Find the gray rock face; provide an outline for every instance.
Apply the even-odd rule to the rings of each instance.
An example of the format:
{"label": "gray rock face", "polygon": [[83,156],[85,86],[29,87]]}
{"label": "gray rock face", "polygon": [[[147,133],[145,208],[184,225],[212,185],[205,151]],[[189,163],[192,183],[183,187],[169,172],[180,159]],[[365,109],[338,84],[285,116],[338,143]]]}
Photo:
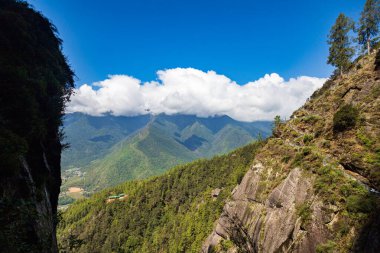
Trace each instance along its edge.
{"label": "gray rock face", "polygon": [[[58,195],[60,183],[59,172],[59,151],[56,155],[49,153],[48,159],[43,159],[45,152],[41,152],[39,156],[33,154],[34,162],[31,162],[31,157],[20,157],[21,165],[17,174],[7,177],[0,178],[0,223],[2,228],[0,231],[0,245],[3,247],[0,252],[57,252],[56,231],[56,202]],[[47,180],[41,180],[38,176],[43,174]]]}
{"label": "gray rock face", "polygon": [[[263,172],[269,170],[262,165],[258,161],[245,176],[239,186],[233,191],[232,198],[225,206],[223,212],[216,225],[214,230],[207,239],[202,248],[202,252],[208,252],[220,242],[223,240],[231,240],[242,252],[287,252],[291,250],[294,252],[315,252],[316,245],[325,239],[328,235],[323,220],[324,215],[321,209],[321,204],[310,194],[312,185],[312,179],[303,177],[300,169],[296,168],[292,169],[284,180],[268,194],[265,202],[260,202],[259,193],[260,182],[263,176]],[[307,202],[310,206],[313,222],[305,229],[302,225],[301,219],[297,214],[297,208]]]}

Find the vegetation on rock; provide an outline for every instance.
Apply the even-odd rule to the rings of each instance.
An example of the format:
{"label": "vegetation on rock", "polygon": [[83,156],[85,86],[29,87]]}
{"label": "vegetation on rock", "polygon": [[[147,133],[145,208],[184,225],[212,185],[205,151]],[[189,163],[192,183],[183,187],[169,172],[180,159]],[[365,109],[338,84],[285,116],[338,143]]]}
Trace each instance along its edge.
{"label": "vegetation on rock", "polygon": [[0,121],[0,243],[2,252],[56,252],[56,248],[54,216],[56,212],[60,182],[60,154],[62,147],[60,142],[62,135],[59,131],[65,104],[71,94],[73,86],[73,74],[61,50],[61,41],[57,36],[57,30],[49,20],[33,9],[25,1],[1,0],[0,6]]}
{"label": "vegetation on rock", "polygon": [[356,123],[358,119],[358,111],[355,107],[350,104],[349,105],[345,105],[341,108],[334,114],[333,121],[333,128],[334,132],[339,132],[347,130],[352,128],[355,127]]}
{"label": "vegetation on rock", "polygon": [[380,86],[378,68],[380,53],[361,58],[348,70],[346,75],[334,77],[330,80],[301,108],[294,112],[290,120],[278,125],[275,135],[258,151],[254,161],[255,169],[248,172],[227,202],[214,230],[203,245],[202,252],[227,252],[223,245],[225,240],[229,241],[230,251],[257,252],[275,252],[279,251],[298,252],[376,252],[380,250],[379,229],[380,220],[377,214],[380,209],[379,191],[380,187],[379,167],[380,123],[379,111],[380,105],[380,94],[372,91]]}

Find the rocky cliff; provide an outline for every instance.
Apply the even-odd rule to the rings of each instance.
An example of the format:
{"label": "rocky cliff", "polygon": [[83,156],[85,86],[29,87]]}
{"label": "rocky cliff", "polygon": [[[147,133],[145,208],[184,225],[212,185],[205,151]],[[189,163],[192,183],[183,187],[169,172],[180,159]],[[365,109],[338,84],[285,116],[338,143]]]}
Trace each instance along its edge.
{"label": "rocky cliff", "polygon": [[233,191],[211,233],[203,245],[201,252],[380,252],[379,192],[380,182],[380,52],[368,56],[362,57],[355,62],[349,73],[331,78],[320,90],[316,91],[307,103],[292,115],[291,119],[285,123],[279,123],[274,131],[274,135],[257,154],[251,168],[246,174],[240,184]]}
{"label": "rocky cliff", "polygon": [[73,74],[61,52],[61,41],[56,35],[56,29],[47,19],[27,5],[27,3],[20,1],[0,0],[0,84],[1,88],[0,99],[0,252],[57,252],[57,245],[55,232],[58,194],[61,182],[60,175],[61,134],[59,130],[65,102],[70,95],[73,84]]}

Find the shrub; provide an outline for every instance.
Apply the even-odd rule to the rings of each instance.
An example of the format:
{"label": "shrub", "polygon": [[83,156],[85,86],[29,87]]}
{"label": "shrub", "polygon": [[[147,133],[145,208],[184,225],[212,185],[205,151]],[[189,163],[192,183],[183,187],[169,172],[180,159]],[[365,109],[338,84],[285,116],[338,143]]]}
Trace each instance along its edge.
{"label": "shrub", "polygon": [[358,109],[351,105],[344,105],[343,107],[338,110],[335,114],[333,118],[333,128],[334,132],[340,132],[351,129],[355,127],[358,117],[358,113],[359,115]]}
{"label": "shrub", "polygon": [[297,207],[297,214],[301,219],[302,225],[307,225],[310,220],[311,220],[312,212],[312,211],[309,204],[308,203],[304,203]]}
{"label": "shrub", "polygon": [[308,115],[304,117],[303,116],[302,121],[304,121],[306,123],[311,124],[315,124],[320,118],[319,116],[315,115]]}
{"label": "shrub", "polygon": [[366,134],[364,129],[362,128],[360,128],[357,132],[356,137],[357,135],[357,137],[363,145],[364,144],[367,148],[371,148],[375,141],[372,139],[371,138],[371,137]]}
{"label": "shrub", "polygon": [[318,245],[316,249],[316,252],[319,253],[330,253],[334,252],[335,246],[336,248],[336,243],[332,241],[328,240],[330,241],[327,241],[326,243]]}
{"label": "shrub", "polygon": [[326,140],[325,139],[322,143],[322,147],[325,148],[330,148],[331,146],[331,145],[330,141]]}
{"label": "shrub", "polygon": [[292,163],[295,166],[300,166],[302,163],[303,159],[307,156],[311,154],[311,149],[308,147],[306,147],[301,150],[301,151],[296,154],[294,159]]}
{"label": "shrub", "polygon": [[357,195],[352,195],[347,198],[347,210],[352,213],[368,213],[372,211],[374,207],[374,201],[372,197],[367,194],[359,194]]}
{"label": "shrub", "polygon": [[314,136],[312,135],[306,134],[305,136],[304,134],[303,140],[304,144],[308,144],[309,142],[313,140]]}
{"label": "shrub", "polygon": [[60,198],[58,202],[59,202],[59,205],[67,205],[72,203],[76,200],[75,199],[69,196],[64,196]]}
{"label": "shrub", "polygon": [[287,164],[290,160],[292,157],[288,155],[286,155],[280,160],[283,162]]}
{"label": "shrub", "polygon": [[222,240],[218,246],[221,246],[219,247],[218,247],[220,251],[225,252],[232,248],[234,245],[232,241],[228,240]]}

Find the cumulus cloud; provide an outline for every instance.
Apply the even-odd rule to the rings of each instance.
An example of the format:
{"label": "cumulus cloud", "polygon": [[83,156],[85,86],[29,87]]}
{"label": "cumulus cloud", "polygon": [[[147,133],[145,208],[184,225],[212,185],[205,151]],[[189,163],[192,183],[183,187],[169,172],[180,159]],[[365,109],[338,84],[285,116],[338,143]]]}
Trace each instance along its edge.
{"label": "cumulus cloud", "polygon": [[140,115],[149,113],[154,114],[164,113],[169,115],[178,113],[196,115],[202,117],[221,115],[227,115],[237,120],[243,121],[272,120],[276,114],[288,118],[292,112],[303,104],[314,91],[322,86],[327,79],[303,76],[285,80],[276,73],[268,74],[257,80],[240,85],[225,76],[212,71],[205,72],[191,68],[174,68],[176,69],[161,70],[157,72],[158,80],[144,83],[137,79],[126,75],[111,75],[108,79],[89,85],[85,84],[76,89],[67,108],[67,112],[81,112],[92,115],[99,116],[108,113],[119,116],[121,115],[128,116]]}

